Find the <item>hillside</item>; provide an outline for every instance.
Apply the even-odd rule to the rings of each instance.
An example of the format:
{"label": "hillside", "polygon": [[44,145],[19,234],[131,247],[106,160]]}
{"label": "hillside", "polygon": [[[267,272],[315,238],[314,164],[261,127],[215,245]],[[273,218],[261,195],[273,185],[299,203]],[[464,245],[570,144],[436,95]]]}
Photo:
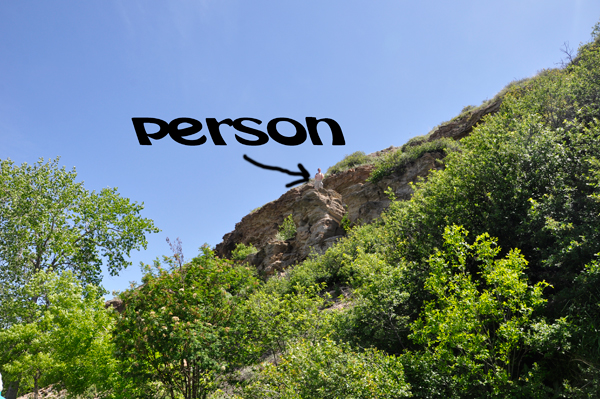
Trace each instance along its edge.
{"label": "hillside", "polygon": [[[512,83],[494,98],[478,107],[467,107],[456,118],[399,147],[391,147],[374,154],[354,153],[330,168],[323,189],[315,190],[310,183],[297,187],[245,216],[215,249],[204,246],[198,256],[184,263],[180,247],[173,245],[174,255],[146,266],[142,284],[120,293],[119,311],[104,310],[93,291],[84,293],[73,276],[44,276],[60,293],[70,286],[75,294],[48,319],[69,321],[69,334],[48,335],[64,346],[36,354],[51,372],[35,375],[35,388],[56,382],[80,397],[141,398],[557,398],[596,398],[600,389],[600,122],[600,24],[593,30],[593,41],[580,47],[576,56],[563,68],[544,70],[530,79]],[[37,324],[31,323],[16,332],[35,334]],[[60,359],[60,367],[51,369],[49,359]],[[22,379],[22,384],[33,390],[33,379]]]}
{"label": "hillside", "polygon": [[[223,237],[223,242],[217,245],[215,251],[218,256],[229,258],[238,244],[252,245],[258,249],[258,253],[249,255],[247,261],[265,275],[272,275],[305,260],[311,252],[322,254],[339,239],[347,234],[341,224],[344,217],[348,226],[369,223],[379,218],[391,201],[386,191],[390,188],[397,200],[408,200],[413,192],[411,185],[426,177],[430,170],[442,168],[447,145],[444,139],[459,140],[467,136],[484,117],[498,111],[502,101],[501,95],[479,107],[467,110],[453,120],[437,127],[426,137],[414,139],[404,148],[392,147],[367,156],[361,161],[368,163],[354,165],[341,171],[338,165],[332,166],[323,182],[324,190],[314,190],[311,182],[290,190],[278,199],[266,204],[243,218],[233,231]],[[368,179],[376,168],[373,163],[396,154],[406,153],[419,148],[423,148],[416,157],[397,165],[389,165],[387,174],[375,182]],[[293,238],[285,241],[277,239],[278,228],[288,215],[292,215],[297,232]],[[348,156],[338,164],[346,166],[353,156]],[[443,145],[430,145],[442,142]]]}

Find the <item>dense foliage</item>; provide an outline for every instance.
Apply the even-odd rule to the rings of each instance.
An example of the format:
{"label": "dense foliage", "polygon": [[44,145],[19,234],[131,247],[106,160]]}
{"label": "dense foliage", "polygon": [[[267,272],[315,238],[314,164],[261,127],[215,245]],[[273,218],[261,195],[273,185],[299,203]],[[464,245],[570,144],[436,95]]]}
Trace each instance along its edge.
{"label": "dense foliage", "polygon": [[26,307],[21,307],[18,316],[20,322],[0,331],[0,363],[5,381],[19,381],[20,389],[33,391],[52,383],[59,382],[72,393],[81,394],[91,386],[95,386],[101,390],[110,390],[116,375],[116,361],[113,356],[110,340],[112,325],[111,313],[106,310],[98,288],[92,284],[84,288],[69,270],[58,277],[57,273],[43,271],[36,274],[24,288],[24,292],[29,296],[38,298],[37,302],[28,302]]}
{"label": "dense foliage", "polygon": [[359,352],[354,351],[349,345],[342,343],[337,344],[331,340],[307,341],[303,340],[296,342],[282,359],[278,366],[266,363],[254,382],[245,389],[244,398],[255,398],[275,397],[285,399],[316,398],[354,398],[358,399],[381,398],[399,398],[411,396],[408,384],[404,382],[402,365],[396,357],[387,355],[375,349],[370,349]]}
{"label": "dense foliage", "polygon": [[5,327],[15,322],[15,307],[27,299],[21,290],[37,272],[48,270],[60,271],[71,270],[82,283],[99,285],[101,278],[101,267],[103,263],[110,273],[114,274],[131,263],[126,260],[131,250],[146,247],[146,233],[158,231],[151,220],[139,217],[143,206],[119,196],[115,188],[106,188],[97,193],[86,190],[81,182],[76,182],[76,170],[68,171],[64,168],[58,168],[58,159],[47,162],[40,161],[33,165],[24,164],[17,166],[10,160],[0,160],[0,326]]}
{"label": "dense foliage", "polygon": [[121,362],[122,372],[134,383],[126,390],[125,397],[154,397],[157,389],[155,382],[173,399],[181,395],[185,398],[204,398],[213,390],[219,374],[254,359],[252,347],[241,344],[247,339],[250,330],[244,319],[244,301],[259,284],[249,267],[236,265],[227,260],[217,259],[207,246],[200,255],[181,267],[168,271],[158,266],[144,276],[143,285],[121,293],[121,297],[127,305],[123,313],[118,317],[114,333],[117,359]]}
{"label": "dense foliage", "polygon": [[258,252],[257,248],[255,247],[251,244],[246,245],[242,243],[238,243],[232,252],[231,259],[241,261],[245,260],[247,256]]}

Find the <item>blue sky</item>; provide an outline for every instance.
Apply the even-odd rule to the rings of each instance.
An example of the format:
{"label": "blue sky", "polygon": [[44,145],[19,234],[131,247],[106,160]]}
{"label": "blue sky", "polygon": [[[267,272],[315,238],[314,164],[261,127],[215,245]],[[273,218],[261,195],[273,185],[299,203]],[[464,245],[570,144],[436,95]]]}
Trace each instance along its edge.
{"label": "blue sky", "polygon": [[[138,264],[171,252],[165,238],[181,239],[186,258],[195,256],[203,242],[215,246],[249,211],[281,196],[293,177],[254,167],[241,158],[245,154],[260,162],[291,169],[301,162],[313,175],[318,167],[324,170],[354,151],[374,152],[392,145],[398,146],[458,114],[463,107],[491,98],[510,81],[532,76],[542,69],[556,67],[563,56],[560,49],[566,41],[573,48],[589,40],[592,27],[600,20],[600,4],[597,0],[441,1],[358,1],[346,0],[296,1],[186,0],[165,2],[149,0],[25,1],[0,4],[0,158],[29,163],[60,156],[62,165],[75,168],[89,190],[117,186],[121,195],[145,204],[144,216],[153,219],[162,232],[149,236],[148,250],[132,253],[133,265],[116,277],[105,277],[104,284],[109,291],[126,289],[130,280],[141,280]],[[324,146],[314,146],[309,141],[291,148],[271,141],[257,148],[235,142],[233,129],[222,129],[227,146],[204,145],[192,147],[177,144],[168,137],[149,146],[139,146],[131,117],[153,117],[168,121],[182,116],[200,120],[249,117],[263,121],[262,128],[273,118],[286,117],[303,122],[307,116],[333,119],[341,125],[347,145],[333,147],[323,134]]]}

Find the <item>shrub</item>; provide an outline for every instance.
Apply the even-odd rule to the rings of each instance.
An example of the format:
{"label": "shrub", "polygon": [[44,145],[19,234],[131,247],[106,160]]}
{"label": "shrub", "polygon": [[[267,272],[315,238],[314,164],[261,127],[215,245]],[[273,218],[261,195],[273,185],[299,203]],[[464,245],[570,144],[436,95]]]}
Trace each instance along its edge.
{"label": "shrub", "polygon": [[322,336],[322,326],[327,323],[328,313],[321,311],[329,298],[327,295],[321,296],[317,293],[323,289],[323,284],[305,288],[296,285],[294,293],[278,295],[270,290],[260,290],[253,294],[245,304],[246,308],[245,313],[253,326],[253,331],[257,332],[255,341],[255,348],[277,364],[279,355],[286,353],[291,343],[300,338],[307,339],[313,339]]}
{"label": "shrub", "polygon": [[432,271],[425,283],[425,288],[433,294],[434,299],[426,303],[419,319],[412,324],[412,340],[424,346],[432,356],[440,373],[449,374],[463,393],[468,392],[474,397],[488,397],[502,393],[504,397],[540,397],[532,393],[541,391],[541,374],[531,362],[532,353],[547,353],[553,350],[569,349],[564,344],[564,321],[559,319],[555,324],[549,324],[542,318],[534,316],[536,309],[540,309],[546,301],[542,296],[543,289],[549,285],[543,281],[530,286],[525,271],[527,262],[518,249],[511,250],[503,259],[496,259],[501,250],[487,234],[479,235],[471,246],[465,240],[469,232],[458,226],[445,228],[444,237],[444,250],[436,252],[429,260]]}
{"label": "shrub", "polygon": [[409,386],[404,380],[402,365],[396,357],[387,355],[375,349],[370,349],[360,352],[355,351],[347,344],[334,342],[328,339],[314,342],[302,340],[296,343],[287,354],[283,356],[279,366],[268,364],[260,373],[256,381],[247,388],[245,397],[250,398],[276,397],[289,399],[300,398],[397,398],[410,396]]}
{"label": "shrub", "polygon": [[242,243],[238,243],[237,245],[236,243],[236,247],[232,252],[231,259],[239,261],[241,261],[245,260],[248,255],[253,254],[258,252],[257,248],[252,245],[253,244],[246,245]]}
{"label": "shrub", "polygon": [[374,159],[361,151],[357,151],[349,155],[347,155],[339,162],[329,168],[326,173],[326,176],[330,176],[341,172],[360,165],[373,163]]}
{"label": "shrub", "polygon": [[340,222],[340,225],[344,230],[346,232],[350,231],[352,224],[349,219],[347,214],[348,213],[344,214]]}
{"label": "shrub", "polygon": [[415,161],[426,153],[452,151],[459,149],[459,143],[449,138],[441,138],[441,139],[429,142],[424,142],[414,146],[403,146],[400,150],[386,155],[378,159],[375,163],[375,168],[368,180],[374,183],[378,182],[384,177],[391,174],[395,171],[399,172],[404,170],[406,166]]}
{"label": "shrub", "polygon": [[422,144],[428,140],[429,134],[427,135],[422,135],[413,137],[406,142],[401,148],[401,151],[405,151],[408,147],[421,145]]}
{"label": "shrub", "polygon": [[291,214],[285,218],[283,222],[278,229],[279,231],[276,236],[276,239],[283,241],[285,241],[294,237],[296,233],[296,226],[294,222]]}

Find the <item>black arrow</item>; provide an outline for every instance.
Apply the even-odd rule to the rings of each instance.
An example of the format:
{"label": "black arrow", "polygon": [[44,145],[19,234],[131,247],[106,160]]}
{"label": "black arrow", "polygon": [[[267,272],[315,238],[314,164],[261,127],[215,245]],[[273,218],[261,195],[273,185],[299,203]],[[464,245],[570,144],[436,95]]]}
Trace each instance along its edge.
{"label": "black arrow", "polygon": [[304,168],[302,164],[298,164],[298,168],[300,169],[300,172],[293,172],[286,169],[280,168],[278,167],[265,165],[255,161],[250,158],[246,155],[242,157],[247,161],[254,165],[265,169],[279,171],[290,175],[297,176],[302,176],[303,178],[292,182],[286,185],[286,187],[291,187],[309,181],[310,175],[308,171]]}

